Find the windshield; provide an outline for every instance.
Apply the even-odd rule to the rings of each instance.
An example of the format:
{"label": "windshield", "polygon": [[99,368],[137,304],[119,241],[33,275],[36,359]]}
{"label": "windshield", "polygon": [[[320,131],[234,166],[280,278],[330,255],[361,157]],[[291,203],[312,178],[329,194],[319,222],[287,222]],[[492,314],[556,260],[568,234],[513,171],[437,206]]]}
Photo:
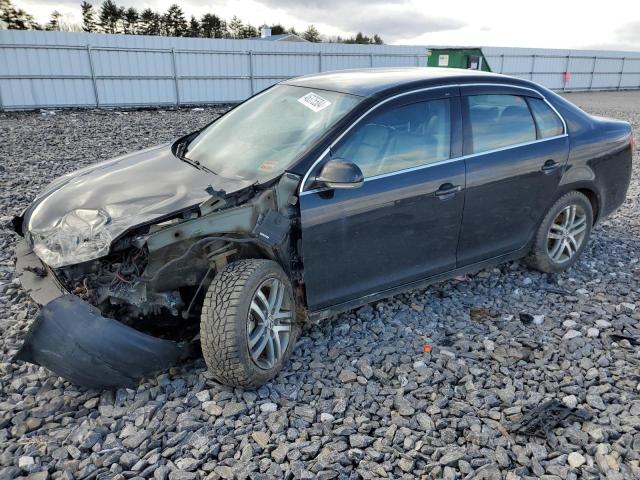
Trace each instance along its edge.
{"label": "windshield", "polygon": [[185,155],[187,159],[201,164],[221,176],[234,179],[252,180],[282,172],[300,154],[329,128],[361,101],[361,97],[336,92],[284,85],[277,85],[240,105],[202,131],[188,146]]}

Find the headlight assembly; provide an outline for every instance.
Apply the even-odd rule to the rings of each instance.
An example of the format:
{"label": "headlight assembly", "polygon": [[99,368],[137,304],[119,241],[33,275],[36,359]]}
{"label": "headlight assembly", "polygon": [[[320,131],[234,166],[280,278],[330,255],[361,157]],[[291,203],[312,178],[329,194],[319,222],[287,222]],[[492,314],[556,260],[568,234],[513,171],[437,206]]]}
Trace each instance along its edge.
{"label": "headlight assembly", "polygon": [[33,243],[33,250],[42,261],[54,268],[87,261],[106,255],[109,251],[112,238],[105,227],[110,221],[109,215],[102,210],[84,209],[77,209],[68,213],[52,228],[45,231],[29,232]]}

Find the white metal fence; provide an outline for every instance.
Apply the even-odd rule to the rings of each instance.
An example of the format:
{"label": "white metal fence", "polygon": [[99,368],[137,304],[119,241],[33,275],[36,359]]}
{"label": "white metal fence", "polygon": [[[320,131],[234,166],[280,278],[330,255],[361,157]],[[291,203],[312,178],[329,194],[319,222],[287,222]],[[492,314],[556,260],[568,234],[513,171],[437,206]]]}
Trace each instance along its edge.
{"label": "white metal fence", "polygon": [[425,47],[373,46],[237,40],[176,38],[53,32],[0,31],[0,97],[4,110],[58,107],[95,107],[235,103],[283,79],[309,73],[350,68],[409,66],[425,65]]}
{"label": "white metal fence", "polygon": [[[351,68],[406,66],[426,66],[426,46],[390,46],[299,43],[250,40],[201,39],[57,32],[12,31],[0,31],[0,110],[73,107],[123,107],[220,103],[236,103],[280,80],[304,74]],[[530,79],[551,88],[566,90],[640,88],[640,53],[483,48],[486,58],[494,71]]]}
{"label": "white metal fence", "polygon": [[531,80],[552,89],[565,91],[588,90],[603,90],[640,89],[640,52],[621,52],[573,50],[498,48],[484,48],[483,52],[493,71]]}

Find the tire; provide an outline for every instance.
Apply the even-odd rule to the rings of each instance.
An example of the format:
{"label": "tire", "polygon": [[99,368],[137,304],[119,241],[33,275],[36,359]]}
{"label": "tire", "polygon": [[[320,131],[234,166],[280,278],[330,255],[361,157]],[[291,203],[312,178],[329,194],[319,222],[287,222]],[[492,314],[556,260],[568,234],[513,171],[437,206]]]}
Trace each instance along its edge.
{"label": "tire", "polygon": [[[260,259],[247,259],[230,263],[216,275],[209,287],[204,300],[201,317],[200,330],[202,352],[209,370],[217,381],[230,386],[250,389],[258,387],[275,377],[290,355],[300,332],[300,327],[296,320],[293,292],[289,278],[275,261]],[[274,314],[280,290],[282,290],[281,308]],[[274,309],[270,307],[272,289],[275,289]],[[256,359],[252,356],[261,346],[264,350]],[[291,313],[289,321],[283,318],[287,313]],[[286,333],[287,321],[291,331]],[[256,343],[250,348],[250,341]]]}
{"label": "tire", "polygon": [[[589,240],[593,222],[593,212],[591,203],[585,195],[577,191],[572,191],[560,197],[548,211],[537,230],[532,249],[525,261],[529,266],[540,271],[548,273],[557,273],[568,269],[574,264],[582,253]],[[571,216],[573,211],[573,221]]]}

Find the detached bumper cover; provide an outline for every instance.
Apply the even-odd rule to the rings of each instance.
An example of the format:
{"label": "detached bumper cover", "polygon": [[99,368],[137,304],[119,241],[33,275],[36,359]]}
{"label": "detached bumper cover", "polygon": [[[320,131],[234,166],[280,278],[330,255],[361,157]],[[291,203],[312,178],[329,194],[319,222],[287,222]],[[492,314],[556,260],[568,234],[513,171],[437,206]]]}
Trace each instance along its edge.
{"label": "detached bumper cover", "polygon": [[43,265],[25,244],[21,243],[17,250],[18,259],[16,265],[22,284],[37,303],[44,305],[32,325],[21,349],[13,359],[30,362],[45,367],[77,385],[93,388],[135,387],[141,378],[174,365],[192,355],[192,344],[161,339],[142,333],[115,320],[102,316],[100,310],[74,295],[66,294],[57,284],[48,270],[43,270]]}

